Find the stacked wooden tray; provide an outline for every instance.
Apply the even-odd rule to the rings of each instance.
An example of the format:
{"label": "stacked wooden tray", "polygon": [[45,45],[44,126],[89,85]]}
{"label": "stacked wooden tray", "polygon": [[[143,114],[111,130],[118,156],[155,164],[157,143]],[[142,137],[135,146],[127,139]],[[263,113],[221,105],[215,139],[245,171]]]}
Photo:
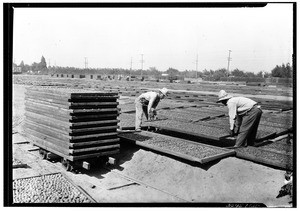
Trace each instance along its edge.
{"label": "stacked wooden tray", "polygon": [[51,152],[71,161],[79,160],[107,155],[118,154],[120,147],[117,132],[118,124],[119,120],[117,118],[119,114],[118,105],[118,93],[112,92],[107,92],[87,91],[78,89],[52,88],[47,87],[39,88],[30,87],[26,89],[25,100],[25,131],[27,136],[31,139],[33,143],[41,148]]}

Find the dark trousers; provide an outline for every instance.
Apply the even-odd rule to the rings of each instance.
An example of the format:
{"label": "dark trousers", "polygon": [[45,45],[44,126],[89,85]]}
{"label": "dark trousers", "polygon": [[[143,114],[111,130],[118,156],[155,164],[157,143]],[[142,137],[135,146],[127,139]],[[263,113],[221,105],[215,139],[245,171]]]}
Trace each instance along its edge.
{"label": "dark trousers", "polygon": [[135,127],[136,131],[137,129],[141,129],[142,119],[144,114],[145,115],[147,120],[148,118],[148,107],[143,105],[138,101],[134,104],[136,104],[136,112]]}
{"label": "dark trousers", "polygon": [[234,147],[238,147],[242,146],[253,145],[256,138],[256,136],[260,120],[262,114],[262,110],[256,106],[254,106],[251,110],[246,113],[242,118],[242,122],[237,139]]}

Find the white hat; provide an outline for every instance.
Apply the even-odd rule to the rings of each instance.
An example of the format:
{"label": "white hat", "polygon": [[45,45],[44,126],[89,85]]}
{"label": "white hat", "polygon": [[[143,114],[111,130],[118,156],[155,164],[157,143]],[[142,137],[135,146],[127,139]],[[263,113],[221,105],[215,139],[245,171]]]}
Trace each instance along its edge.
{"label": "white hat", "polygon": [[219,99],[218,99],[217,103],[221,101],[226,100],[232,98],[232,96],[227,94],[226,91],[222,90],[221,90],[218,95]]}
{"label": "white hat", "polygon": [[163,89],[159,90],[162,94],[166,96],[168,93],[168,89],[166,88],[161,88]]}

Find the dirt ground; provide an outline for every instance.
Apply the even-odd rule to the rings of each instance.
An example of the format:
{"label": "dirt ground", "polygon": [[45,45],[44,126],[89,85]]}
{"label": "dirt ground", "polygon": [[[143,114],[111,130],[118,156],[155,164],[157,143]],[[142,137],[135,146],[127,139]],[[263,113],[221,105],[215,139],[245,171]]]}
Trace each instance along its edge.
{"label": "dirt ground", "polygon": [[118,164],[110,169],[102,168],[97,166],[88,171],[83,170],[77,174],[66,172],[60,162],[52,162],[41,159],[35,147],[29,143],[21,143],[28,140],[23,134],[22,125],[24,122],[24,97],[25,85],[13,85],[13,157],[18,159],[23,163],[27,164],[27,168],[17,168],[13,169],[13,179],[40,175],[49,173],[62,172],[68,177],[81,187],[99,203],[113,203],[112,206],[122,202],[129,203],[150,203],[165,202],[169,203],[180,202],[191,202],[204,203],[208,202],[217,203],[263,203],[269,207],[292,207],[288,202],[292,200],[287,196],[277,199],[275,199],[280,189],[284,184],[284,175],[285,171],[272,168],[233,157],[229,157],[216,162],[201,166],[194,166],[184,162],[149,151],[132,146],[121,147],[121,152],[118,156]]}

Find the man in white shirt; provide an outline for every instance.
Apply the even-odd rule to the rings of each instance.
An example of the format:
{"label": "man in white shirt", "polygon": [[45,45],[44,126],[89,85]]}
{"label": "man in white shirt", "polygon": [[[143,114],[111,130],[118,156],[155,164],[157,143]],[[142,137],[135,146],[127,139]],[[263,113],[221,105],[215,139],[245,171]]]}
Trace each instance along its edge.
{"label": "man in white shirt", "polygon": [[262,113],[261,107],[257,105],[257,102],[245,97],[234,97],[228,94],[222,89],[219,93],[219,99],[216,103],[220,102],[227,106],[229,111],[229,119],[231,135],[232,136],[236,135],[234,131],[235,127],[238,135],[235,144],[233,148],[244,147],[248,145],[254,145],[259,124]]}
{"label": "man in white shirt", "polygon": [[145,114],[147,121],[149,117],[151,118],[156,113],[155,109],[162,98],[163,99],[166,95],[167,97],[168,90],[167,88],[163,88],[158,92],[154,92],[152,91],[141,94],[140,96],[136,98],[135,102],[136,110],[136,114],[135,129],[137,132],[141,131],[141,127],[143,114]]}

